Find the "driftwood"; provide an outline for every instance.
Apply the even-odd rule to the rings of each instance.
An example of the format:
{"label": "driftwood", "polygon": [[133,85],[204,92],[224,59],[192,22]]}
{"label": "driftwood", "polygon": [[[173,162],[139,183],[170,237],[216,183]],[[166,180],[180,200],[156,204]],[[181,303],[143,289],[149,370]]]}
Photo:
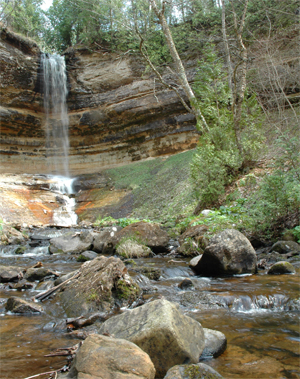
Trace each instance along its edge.
{"label": "driftwood", "polygon": [[71,355],[72,357],[77,352],[79,348],[82,344],[82,342],[80,342],[75,345],[71,347],[65,348],[59,348],[51,353],[43,356],[47,357],[62,356],[67,356]]}
{"label": "driftwood", "polygon": [[84,316],[80,316],[76,318],[68,318],[66,321],[67,327],[70,329],[76,329],[91,325],[95,323],[95,322],[99,320],[103,323],[108,317],[108,315],[103,312],[98,312],[100,313],[95,313],[88,317],[89,318],[84,318]]}
{"label": "driftwood", "polygon": [[68,282],[73,279],[75,279],[79,277],[81,273],[77,273],[77,274],[58,285],[42,293],[35,296],[34,299],[36,300],[40,300],[40,301],[44,300],[59,289]]}

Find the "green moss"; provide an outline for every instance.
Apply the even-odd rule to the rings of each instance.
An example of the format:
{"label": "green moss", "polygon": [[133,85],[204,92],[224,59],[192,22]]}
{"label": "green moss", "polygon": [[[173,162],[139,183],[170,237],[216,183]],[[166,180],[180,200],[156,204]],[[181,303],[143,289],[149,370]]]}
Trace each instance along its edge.
{"label": "green moss", "polygon": [[85,262],[89,260],[91,260],[83,255],[79,255],[76,259],[77,262]]}
{"label": "green moss", "polygon": [[20,255],[24,254],[24,253],[26,249],[26,247],[24,246],[20,246],[16,249],[15,254]]}
{"label": "green moss", "polygon": [[199,367],[200,366],[194,365],[188,365],[184,370],[184,378],[189,379],[217,379],[220,377],[210,372],[204,370]]}
{"label": "green moss", "polygon": [[118,281],[116,285],[116,297],[119,299],[127,300],[131,300],[133,301],[138,296],[139,290],[138,286],[132,283],[130,284],[125,281],[125,280],[122,279]]}

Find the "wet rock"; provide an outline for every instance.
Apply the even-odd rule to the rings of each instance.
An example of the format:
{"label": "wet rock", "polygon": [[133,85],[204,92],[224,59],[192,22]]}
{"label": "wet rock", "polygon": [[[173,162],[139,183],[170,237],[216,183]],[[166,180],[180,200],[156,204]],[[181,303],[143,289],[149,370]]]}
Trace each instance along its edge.
{"label": "wet rock", "polygon": [[201,358],[213,357],[215,358],[221,355],[226,349],[227,345],[227,341],[226,337],[222,332],[215,330],[204,328],[205,344],[205,348],[203,351]]}
{"label": "wet rock", "polygon": [[291,263],[284,261],[279,261],[281,262],[277,262],[273,265],[272,265],[268,271],[268,274],[278,275],[281,274],[293,274],[296,272],[295,269]]}
{"label": "wet rock", "polygon": [[219,373],[209,366],[203,363],[197,363],[199,364],[183,365],[178,365],[173,367],[169,370],[164,378],[165,379],[221,379],[223,378]]}
{"label": "wet rock", "polygon": [[94,232],[93,237],[94,235],[93,245],[92,250],[96,252],[97,253],[102,253],[104,247],[111,238],[115,236],[116,233],[122,229],[122,228],[118,226],[115,226],[111,227],[107,227],[100,231]]}
{"label": "wet rock", "polygon": [[203,253],[203,251],[208,243],[208,239],[204,236],[208,229],[205,225],[197,225],[188,228],[179,238],[179,242],[180,246],[177,250],[177,252],[185,256],[196,256]]}
{"label": "wet rock", "polygon": [[43,310],[41,306],[35,303],[29,302],[17,297],[12,297],[8,299],[8,300],[5,307],[7,312],[8,311],[9,311],[13,313],[26,314],[30,313],[28,314],[42,313]]}
{"label": "wet rock", "polygon": [[10,284],[9,286],[11,289],[15,289],[19,291],[30,289],[31,289],[35,286],[33,284],[26,281],[26,280],[23,280],[19,281],[20,282],[14,284]]}
{"label": "wet rock", "polygon": [[[148,379],[154,379],[155,375],[155,368],[149,357],[146,353],[133,343],[123,339],[111,338],[106,336],[93,334],[87,337],[78,351],[72,364],[70,373],[67,377],[79,378],[102,379],[121,379],[125,378]],[[65,376],[59,376],[60,379]]]}
{"label": "wet rock", "polygon": [[152,252],[150,248],[145,245],[138,242],[129,238],[129,239],[122,240],[118,245],[116,249],[116,254],[124,258],[136,258],[147,257],[152,256]]}
{"label": "wet rock", "polygon": [[23,255],[26,250],[26,246],[20,246],[15,250],[15,254],[18,255]]}
{"label": "wet rock", "polygon": [[189,267],[193,269],[196,267],[202,257],[202,253],[201,255],[199,255],[191,259],[191,261],[189,263]]}
{"label": "wet rock", "polygon": [[0,269],[0,283],[16,282],[22,279],[23,279],[23,269],[19,267],[9,266],[2,266],[1,264]]}
{"label": "wet rock", "polygon": [[149,267],[138,267],[133,270],[135,271],[142,274],[151,280],[155,280],[157,281],[160,279],[161,275],[161,269],[157,268]]}
{"label": "wet rock", "polygon": [[54,281],[54,285],[56,286],[71,278],[76,275],[79,271],[80,270],[77,270],[73,271],[58,278]]}
{"label": "wet rock", "polygon": [[155,253],[166,252],[168,247],[169,237],[167,233],[163,230],[161,228],[158,224],[154,224],[145,222],[139,222],[127,226],[115,234],[115,236],[108,240],[104,247],[103,253],[113,253],[117,245],[123,238],[127,237],[131,237],[136,239],[147,246]]}
{"label": "wet rock", "polygon": [[1,236],[0,234],[1,242],[3,243],[11,245],[19,245],[25,242],[27,238],[27,236],[21,233],[21,232],[9,225],[5,225],[5,223],[3,226]]}
{"label": "wet rock", "polygon": [[188,278],[185,278],[185,279],[181,281],[178,285],[179,288],[184,289],[190,288],[194,286],[192,280]]}
{"label": "wet rock", "polygon": [[119,258],[99,256],[91,261],[83,263],[79,271],[79,277],[70,280],[64,287],[63,291],[60,295],[61,301],[68,317],[78,317],[89,313],[104,312],[108,313],[115,307],[127,306],[133,303],[139,295],[140,291],[139,287],[127,273],[127,270],[124,264]]}
{"label": "wet rock", "polygon": [[98,254],[93,251],[86,251],[82,253],[75,259],[79,262],[83,262],[95,259],[97,256],[98,258]]}
{"label": "wet rock", "polygon": [[297,240],[292,230],[287,230],[283,233],[282,238],[282,240],[285,241],[290,241],[297,242]]}
{"label": "wet rock", "polygon": [[50,253],[54,254],[61,253],[66,253],[79,254],[84,251],[90,250],[92,246],[93,240],[93,235],[90,231],[76,232],[73,231],[62,236],[50,239],[50,245],[49,249]]}
{"label": "wet rock", "polygon": [[278,241],[272,246],[270,251],[272,252],[276,252],[280,254],[286,254],[292,252],[297,252],[299,255],[300,251],[300,246],[297,242],[291,241]]}
{"label": "wet rock", "polygon": [[170,302],[164,299],[160,299],[108,319],[99,329],[99,333],[108,332],[118,338],[124,338],[136,344],[149,355],[155,367],[157,377],[162,377],[166,374],[167,370],[177,364],[181,364],[185,362],[197,363],[205,345],[204,334],[201,324],[189,317],[182,314],[179,310],[176,304]]}
{"label": "wet rock", "polygon": [[60,275],[46,268],[42,267],[39,268],[31,268],[27,269],[25,274],[24,277],[27,280],[31,282],[36,281],[41,281],[45,279],[47,277],[57,277]]}
{"label": "wet rock", "polygon": [[209,242],[209,245],[207,246],[201,259],[194,268],[196,273],[205,276],[210,276],[229,275],[249,273],[255,273],[257,260],[255,251],[247,238],[243,234],[236,230],[232,229],[227,229],[212,237]]}

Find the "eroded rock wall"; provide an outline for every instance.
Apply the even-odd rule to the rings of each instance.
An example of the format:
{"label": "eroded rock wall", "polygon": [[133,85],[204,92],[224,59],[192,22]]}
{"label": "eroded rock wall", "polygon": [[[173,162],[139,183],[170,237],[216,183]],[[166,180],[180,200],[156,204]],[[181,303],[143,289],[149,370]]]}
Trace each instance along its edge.
{"label": "eroded rock wall", "polygon": [[[70,148],[69,153],[70,173],[74,175],[99,172],[101,169],[153,157],[172,154],[190,149],[196,146],[198,135],[195,128],[194,115],[188,114],[173,91],[165,90],[152,76],[143,78],[144,66],[136,57],[106,53],[100,50],[92,51],[85,49],[70,50],[66,54],[69,85],[68,105],[70,122],[69,131]],[[0,142],[1,162],[0,173],[49,173],[48,168],[45,135],[45,116],[43,108],[43,99],[41,88],[41,74],[39,66],[41,52],[36,44],[2,28],[0,42],[0,55],[1,73]]]}

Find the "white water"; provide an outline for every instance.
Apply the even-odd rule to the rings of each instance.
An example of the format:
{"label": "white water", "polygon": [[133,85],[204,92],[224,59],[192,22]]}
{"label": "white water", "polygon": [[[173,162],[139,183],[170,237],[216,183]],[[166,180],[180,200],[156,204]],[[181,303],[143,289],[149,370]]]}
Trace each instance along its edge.
{"label": "white water", "polygon": [[62,204],[60,207],[53,211],[53,224],[59,226],[66,226],[64,227],[75,225],[77,224],[77,215],[74,210],[75,208],[75,198],[68,196],[74,193],[73,186],[74,178],[68,178],[60,176],[54,176],[50,185],[50,190],[57,193],[59,200]]}
{"label": "white water", "polygon": [[49,169],[49,173],[57,175],[52,177],[52,182],[50,185],[50,190],[59,194],[58,200],[62,205],[53,212],[53,223],[58,226],[71,226],[77,224],[77,216],[74,211],[75,207],[75,199],[67,195],[74,194],[73,187],[74,179],[69,177],[69,139],[68,135],[69,121],[66,99],[68,94],[66,69],[64,57],[55,54],[51,55],[47,54],[43,54],[41,58],[41,63],[43,68],[44,98],[44,105],[46,116],[46,142],[47,160]]}
{"label": "white water", "polygon": [[55,54],[51,55],[47,54],[42,54],[41,58],[41,62],[43,70],[43,79],[44,105],[46,116],[46,123],[45,127],[46,131],[46,147],[47,161],[50,174],[62,175],[69,178],[69,162],[68,158],[69,150],[69,140],[68,136],[69,120],[66,100],[68,92],[67,87],[67,79],[65,62],[64,57]]}

